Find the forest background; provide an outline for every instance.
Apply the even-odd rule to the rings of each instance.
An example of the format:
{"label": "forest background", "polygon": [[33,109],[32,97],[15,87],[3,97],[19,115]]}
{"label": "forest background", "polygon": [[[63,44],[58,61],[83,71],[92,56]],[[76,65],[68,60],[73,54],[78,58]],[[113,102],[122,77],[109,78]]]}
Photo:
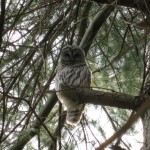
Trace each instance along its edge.
{"label": "forest background", "polygon": [[[148,108],[150,107],[149,101],[150,89],[150,59],[149,44],[150,22],[150,2],[147,0],[142,1],[132,0],[95,0],[91,1],[81,0],[72,1],[62,0],[1,0],[0,21],[0,149],[5,150],[27,149],[50,150],[56,150],[54,149],[65,150],[81,149],[90,150],[95,149],[99,150],[104,148],[118,150],[119,148],[131,150],[134,149],[135,143],[139,143],[139,149],[143,146],[144,150],[150,150],[150,112]],[[68,44],[73,45],[78,45],[85,51],[88,64],[92,72],[92,82],[91,89],[85,89],[87,94],[82,96],[84,100],[79,103],[88,103],[81,123],[75,127],[65,124],[65,113],[55,94],[54,85],[54,78],[60,53],[63,47]],[[134,124],[137,120],[141,121],[143,125],[138,121],[138,125]],[[143,137],[140,135],[143,131]]]}

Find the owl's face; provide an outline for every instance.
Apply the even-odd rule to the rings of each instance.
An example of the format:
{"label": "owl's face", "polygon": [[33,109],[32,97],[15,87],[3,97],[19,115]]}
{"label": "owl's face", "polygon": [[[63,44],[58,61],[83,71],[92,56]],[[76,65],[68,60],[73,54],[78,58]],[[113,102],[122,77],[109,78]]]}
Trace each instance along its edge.
{"label": "owl's face", "polygon": [[85,55],[84,51],[77,47],[69,46],[68,46],[64,48],[61,53],[60,57],[60,61],[61,65],[72,65],[80,63],[85,63]]}

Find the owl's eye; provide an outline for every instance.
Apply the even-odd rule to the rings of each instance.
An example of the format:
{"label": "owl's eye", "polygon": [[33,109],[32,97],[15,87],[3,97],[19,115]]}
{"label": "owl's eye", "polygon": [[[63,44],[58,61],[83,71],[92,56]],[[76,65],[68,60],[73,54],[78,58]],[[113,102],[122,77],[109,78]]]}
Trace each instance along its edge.
{"label": "owl's eye", "polygon": [[65,58],[66,57],[70,57],[69,53],[64,53]]}
{"label": "owl's eye", "polygon": [[80,57],[79,53],[75,53],[74,56],[75,58]]}

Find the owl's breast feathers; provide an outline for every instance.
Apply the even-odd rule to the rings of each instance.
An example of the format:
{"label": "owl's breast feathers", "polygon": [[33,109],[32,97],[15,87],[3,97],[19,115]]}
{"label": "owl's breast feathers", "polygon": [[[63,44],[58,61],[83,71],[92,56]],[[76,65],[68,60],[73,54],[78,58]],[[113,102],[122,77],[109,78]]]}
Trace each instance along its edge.
{"label": "owl's breast feathers", "polygon": [[62,67],[57,73],[55,79],[55,89],[59,100],[63,103],[67,110],[67,121],[73,124],[73,122],[76,123],[80,120],[83,111],[84,105],[78,104],[78,101],[80,101],[80,98],[78,94],[77,93],[76,88],[80,87],[85,88],[89,88],[91,83],[91,73],[86,63],[78,64],[75,65]]}
{"label": "owl's breast feathers", "polygon": [[[84,88],[90,87],[91,79],[91,73],[87,65],[85,64],[75,64],[77,65],[68,66],[61,68],[57,74],[57,77],[60,82],[66,86],[70,88],[83,87],[83,88],[86,87]],[[61,86],[58,90],[61,90],[63,89],[59,89],[61,88]]]}
{"label": "owl's breast feathers", "polygon": [[85,88],[89,88],[91,83],[91,73],[87,65],[85,64],[78,64],[71,66],[67,66],[60,69],[57,73],[55,79],[55,87],[56,93],[60,101],[63,101],[60,99],[64,99],[65,96],[65,99],[70,99],[74,98],[70,96],[70,93],[75,92],[75,88],[81,87]]}

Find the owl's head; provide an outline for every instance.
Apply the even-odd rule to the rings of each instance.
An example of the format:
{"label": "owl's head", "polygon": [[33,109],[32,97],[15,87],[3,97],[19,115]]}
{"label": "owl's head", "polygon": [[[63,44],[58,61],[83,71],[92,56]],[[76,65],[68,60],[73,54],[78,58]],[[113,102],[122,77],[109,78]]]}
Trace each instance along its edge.
{"label": "owl's head", "polygon": [[60,64],[63,65],[67,66],[67,65],[69,66],[77,64],[84,63],[86,62],[85,57],[85,55],[84,51],[80,48],[76,46],[69,46],[71,45],[64,47],[62,50],[60,57]]}

